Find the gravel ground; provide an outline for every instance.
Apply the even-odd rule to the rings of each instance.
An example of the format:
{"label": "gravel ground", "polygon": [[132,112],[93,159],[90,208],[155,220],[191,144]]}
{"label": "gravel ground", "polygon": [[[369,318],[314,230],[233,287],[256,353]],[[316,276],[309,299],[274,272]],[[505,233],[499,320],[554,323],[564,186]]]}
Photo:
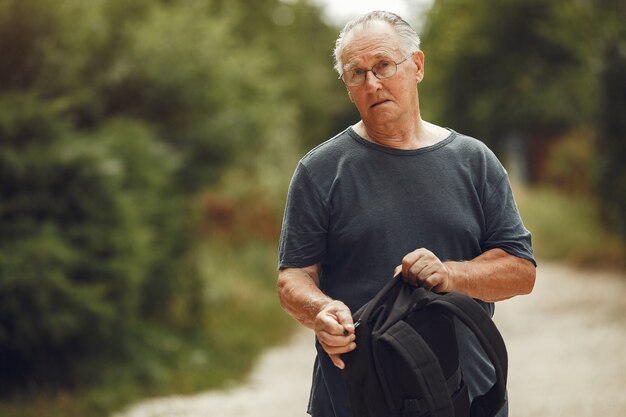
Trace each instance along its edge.
{"label": "gravel ground", "polygon": [[[626,417],[626,278],[624,274],[601,272],[583,272],[553,264],[543,264],[539,266],[537,282],[532,295],[516,298],[497,304],[496,321],[506,341],[509,353],[509,392],[511,417]],[[262,356],[246,384],[228,390],[203,393],[192,396],[177,396],[146,400],[119,413],[115,417],[304,417],[310,381],[310,376],[314,353],[312,333],[306,329],[296,333],[288,344],[270,350]]]}

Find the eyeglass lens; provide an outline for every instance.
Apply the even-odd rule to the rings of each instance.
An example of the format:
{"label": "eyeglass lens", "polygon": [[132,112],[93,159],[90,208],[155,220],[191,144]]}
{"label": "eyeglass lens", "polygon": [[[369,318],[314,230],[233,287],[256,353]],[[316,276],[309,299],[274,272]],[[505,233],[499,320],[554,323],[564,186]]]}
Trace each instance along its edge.
{"label": "eyeglass lens", "polygon": [[[369,71],[372,71],[375,76],[379,79],[389,78],[395,74],[397,67],[395,62],[386,60],[383,60],[374,65]],[[347,85],[354,86],[362,84],[365,81],[368,70],[357,68],[353,70],[345,72],[342,77],[344,81]]]}

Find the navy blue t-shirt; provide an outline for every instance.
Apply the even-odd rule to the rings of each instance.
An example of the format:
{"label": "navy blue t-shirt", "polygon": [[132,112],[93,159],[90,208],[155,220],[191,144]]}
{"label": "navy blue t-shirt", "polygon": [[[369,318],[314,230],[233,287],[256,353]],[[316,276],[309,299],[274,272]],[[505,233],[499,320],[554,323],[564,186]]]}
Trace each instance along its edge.
{"label": "navy blue t-shirt", "polygon": [[[362,139],[351,127],[310,151],[298,164],[289,188],[279,246],[279,268],[303,267],[321,263],[320,288],[327,296],[343,301],[353,312],[374,296],[387,280],[391,279],[394,269],[406,254],[423,247],[431,251],[444,262],[470,260],[491,249],[499,248],[511,254],[534,262],[530,234],[521,221],[513,196],[506,171],[495,156],[482,142],[452,131],[447,138],[434,145],[414,150],[401,150],[387,147]],[[348,416],[341,375],[324,352],[318,349],[308,413],[314,416]],[[493,303],[481,303],[493,315]]]}

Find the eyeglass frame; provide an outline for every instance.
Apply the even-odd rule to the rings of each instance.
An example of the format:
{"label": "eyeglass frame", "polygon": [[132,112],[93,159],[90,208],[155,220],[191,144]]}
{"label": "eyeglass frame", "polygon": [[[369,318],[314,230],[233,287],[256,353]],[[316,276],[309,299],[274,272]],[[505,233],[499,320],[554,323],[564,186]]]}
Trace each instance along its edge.
{"label": "eyeglass frame", "polygon": [[[397,72],[397,67],[401,64],[405,62],[412,56],[417,52],[412,52],[404,58],[398,62],[391,60],[389,61],[394,63],[395,67],[394,73],[387,77],[380,78],[373,68],[382,62],[387,60],[384,59],[379,61],[375,64],[369,69],[365,71],[363,80],[361,83],[352,85],[347,84],[343,78],[343,76],[346,72],[345,70],[339,75],[338,80],[341,80],[346,86],[351,87],[355,87],[360,86],[364,84],[367,78],[367,72],[371,72],[377,79],[382,80],[388,79],[394,76]],[[348,70],[352,72],[352,69]]]}

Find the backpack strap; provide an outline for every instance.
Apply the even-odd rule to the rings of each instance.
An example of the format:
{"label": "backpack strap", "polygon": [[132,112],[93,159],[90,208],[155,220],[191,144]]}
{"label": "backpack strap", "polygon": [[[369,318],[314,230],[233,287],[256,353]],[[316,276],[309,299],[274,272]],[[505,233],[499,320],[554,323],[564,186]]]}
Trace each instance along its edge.
{"label": "backpack strap", "polygon": [[[378,338],[397,352],[404,359],[407,364],[411,364],[413,373],[418,376],[418,382],[424,393],[425,404],[432,417],[454,417],[454,406],[449,395],[448,386],[437,358],[423,339],[410,325],[403,321],[399,321]],[[405,415],[408,417],[417,416],[426,411],[422,409],[415,403],[411,414]]]}
{"label": "backpack strap", "polygon": [[[487,393],[473,400],[471,410],[471,417],[495,415],[505,403],[508,358],[505,344],[499,331],[494,323],[481,306],[476,303],[472,298],[455,293],[448,293],[432,303],[439,304],[452,311],[476,336],[494,367],[496,376],[496,383]],[[495,403],[495,413],[488,410],[494,410]]]}

